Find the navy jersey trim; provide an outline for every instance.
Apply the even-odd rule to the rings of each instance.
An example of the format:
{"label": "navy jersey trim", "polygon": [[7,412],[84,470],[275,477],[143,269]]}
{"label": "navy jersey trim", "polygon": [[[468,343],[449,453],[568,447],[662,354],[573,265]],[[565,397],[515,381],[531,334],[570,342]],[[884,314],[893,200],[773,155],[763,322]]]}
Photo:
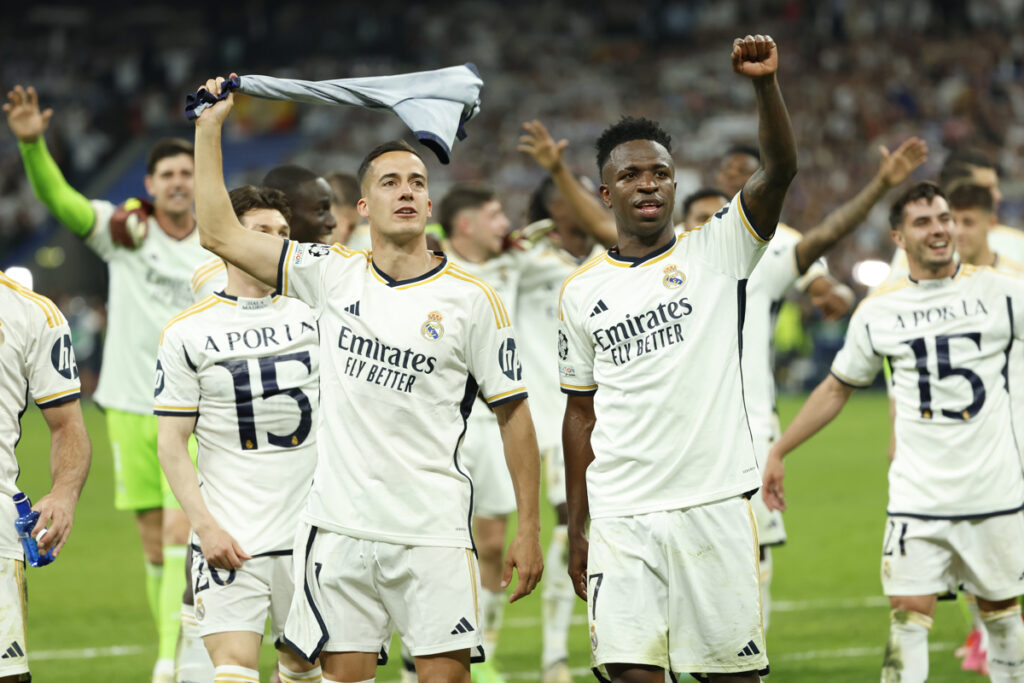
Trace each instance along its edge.
{"label": "navy jersey trim", "polygon": [[984,519],[992,517],[1003,516],[1013,514],[1024,511],[1024,502],[1020,505],[1013,508],[990,512],[978,513],[963,515],[931,515],[907,512],[891,511],[887,510],[888,517],[904,517],[925,520],[937,520],[960,521]]}
{"label": "navy jersey trim", "polygon": [[630,257],[622,256],[618,251],[618,245],[614,246],[606,252],[608,257],[615,261],[630,264],[630,267],[637,267],[652,259],[664,254],[674,248],[678,241],[678,239],[674,234],[671,241],[655,250],[641,257]]}
{"label": "navy jersey trim", "polygon": [[308,565],[313,544],[319,527],[311,526],[305,549],[305,560],[303,564],[303,589],[305,598],[315,617],[321,632],[321,637],[312,653],[307,654],[284,634],[281,639],[311,663],[315,664],[316,660],[329,638],[328,630],[322,616],[317,608],[307,581],[308,573],[306,569]]}
{"label": "navy jersey trim", "polygon": [[475,492],[472,479],[469,475],[461,466],[459,460],[459,452],[468,427],[468,421],[479,387],[474,377],[467,373],[467,379],[463,398],[460,404],[460,413],[463,419],[463,428],[457,440],[453,455],[453,462],[456,469],[466,479],[470,486],[470,503],[467,518],[467,526],[474,555],[478,555],[472,530],[473,513]]}
{"label": "navy jersey trim", "polygon": [[[959,275],[962,265],[961,263],[957,263],[956,268],[952,276],[944,279],[952,279]],[[918,285],[921,283],[908,275],[907,274],[907,278],[912,284]]]}
{"label": "navy jersey trim", "polygon": [[[42,409],[59,406],[60,405],[80,398],[81,392],[74,392],[74,393],[59,397],[44,403],[36,403],[37,406]],[[19,416],[19,423],[20,421],[20,414]]]}
{"label": "navy jersey trim", "polygon": [[274,294],[284,294],[283,289],[285,263],[291,242],[291,240],[285,239],[283,242],[281,253],[277,269],[277,281],[274,290]]}
{"label": "navy jersey trim", "polygon": [[830,370],[829,374],[842,384],[849,387],[857,389],[865,388],[871,385],[871,383],[865,384],[856,384],[842,378],[834,372]]}
{"label": "navy jersey trim", "polygon": [[182,416],[186,417],[190,416],[194,417],[198,417],[199,414],[197,410],[195,411],[174,411],[158,410],[154,410],[153,414],[157,416],[166,416],[177,417]]}
{"label": "navy jersey trim", "polygon": [[749,422],[749,416],[745,392],[745,383],[743,369],[743,332],[745,320],[746,302],[746,291],[747,279],[738,280],[737,287],[737,333],[738,365],[740,377],[740,387],[741,401],[743,406],[744,420],[747,426],[751,445],[755,452],[754,443],[754,439]]}
{"label": "navy jersey trim", "polygon": [[[770,241],[776,232],[777,224],[773,226],[771,232],[767,234],[763,233],[759,226],[755,224],[749,212],[741,189],[739,193],[739,203],[744,216],[747,222],[758,238],[765,242]],[[796,251],[794,247],[794,256]],[[811,266],[808,263],[808,268]]]}
{"label": "navy jersey trim", "polygon": [[578,389],[570,389],[563,386],[560,388],[562,393],[572,396],[592,396],[597,393],[597,389],[582,390]]}
{"label": "navy jersey trim", "polygon": [[388,287],[398,287],[411,284],[425,280],[437,274],[447,267],[448,263],[447,257],[443,252],[435,251],[431,252],[442,259],[441,263],[429,270],[425,273],[416,277],[403,280],[396,280],[379,269],[375,261],[371,258],[371,266],[376,274],[387,283]]}

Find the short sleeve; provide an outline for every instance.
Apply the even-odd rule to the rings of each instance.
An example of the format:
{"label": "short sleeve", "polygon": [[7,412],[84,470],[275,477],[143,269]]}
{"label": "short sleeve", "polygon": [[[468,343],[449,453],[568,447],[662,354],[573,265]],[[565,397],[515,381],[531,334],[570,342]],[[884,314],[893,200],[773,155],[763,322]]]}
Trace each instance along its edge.
{"label": "short sleeve", "polygon": [[528,397],[517,346],[509,315],[497,293],[488,287],[481,289],[479,295],[474,297],[468,324],[469,333],[466,338],[465,357],[469,371],[479,386],[481,395],[490,407]]}
{"label": "short sleeve", "polygon": [[870,331],[861,306],[854,314],[849,325],[843,346],[837,354],[831,367],[831,374],[844,384],[860,388],[869,386],[882,368],[883,358],[874,351],[870,337]]}
{"label": "short sleeve", "polygon": [[326,299],[325,276],[329,263],[335,258],[339,258],[339,254],[335,254],[332,247],[316,243],[302,243],[286,239],[283,246],[277,273],[278,291],[286,296],[297,298],[307,304],[318,318],[322,310],[322,304]]}
{"label": "short sleeve", "polygon": [[747,279],[760,259],[768,243],[758,235],[745,210],[741,192],[735,195],[729,204],[723,207],[701,226],[691,231],[688,238],[694,241],[693,250],[711,267],[719,272],[737,279]]}
{"label": "short sleeve", "polygon": [[160,416],[197,416],[200,390],[198,372],[187,352],[184,342],[176,326],[171,326],[165,331],[158,349],[154,389],[154,414]]}
{"label": "short sleeve", "polygon": [[577,314],[578,308],[572,296],[572,289],[567,287],[563,290],[559,305],[559,327],[557,340],[558,368],[561,391],[566,394],[590,396],[596,393],[597,387],[594,377],[594,367],[595,353],[591,338],[581,326],[583,318]]}
{"label": "short sleeve", "polygon": [[71,334],[67,322],[52,303],[46,300],[52,310],[45,318],[41,318],[37,331],[28,342],[26,362],[30,396],[40,408],[52,407],[80,398],[80,380],[74,352],[71,342]]}
{"label": "short sleeve", "polygon": [[114,259],[119,248],[113,242],[110,229],[110,221],[116,209],[115,205],[108,201],[102,200],[90,200],[95,216],[95,222],[92,230],[84,241],[103,261],[108,262]]}

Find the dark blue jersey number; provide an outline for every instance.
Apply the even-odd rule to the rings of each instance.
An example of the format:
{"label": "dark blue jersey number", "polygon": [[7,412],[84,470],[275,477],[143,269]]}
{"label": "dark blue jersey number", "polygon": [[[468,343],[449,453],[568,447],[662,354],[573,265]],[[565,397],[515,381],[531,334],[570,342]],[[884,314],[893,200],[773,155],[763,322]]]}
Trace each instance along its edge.
{"label": "dark blue jersey number", "polygon": [[[956,376],[960,377],[968,381],[972,390],[972,402],[964,408],[954,410],[940,409],[941,415],[951,419],[966,420],[978,415],[985,401],[986,393],[983,381],[975,372],[966,368],[953,366],[950,356],[950,340],[960,338],[971,340],[980,351],[981,345],[981,332],[969,332],[950,335],[939,335],[935,337],[935,351],[937,362],[939,380]],[[920,403],[919,410],[922,417],[930,420],[933,415],[930,374],[928,368],[928,350],[925,338],[915,338],[902,342],[909,345],[915,355]]]}
{"label": "dark blue jersey number", "polygon": [[[282,435],[267,432],[267,442],[278,447],[290,448],[300,446],[308,436],[312,426],[311,413],[311,405],[308,397],[301,389],[295,388],[281,389],[278,384],[277,375],[277,365],[289,361],[301,362],[307,368],[307,375],[311,370],[310,356],[308,350],[275,356],[261,357],[258,361],[263,391],[262,398],[267,399],[279,394],[284,394],[296,401],[300,411],[300,421],[295,431],[290,434]],[[248,359],[236,359],[216,363],[231,373],[234,387],[236,411],[238,421],[240,444],[243,450],[251,450],[258,447],[258,443],[253,404],[252,388]]]}

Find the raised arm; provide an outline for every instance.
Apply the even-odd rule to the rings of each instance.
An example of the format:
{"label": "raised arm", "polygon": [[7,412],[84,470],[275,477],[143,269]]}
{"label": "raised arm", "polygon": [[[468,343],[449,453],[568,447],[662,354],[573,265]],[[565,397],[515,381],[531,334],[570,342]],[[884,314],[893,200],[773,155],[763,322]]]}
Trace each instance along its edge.
{"label": "raised arm", "polygon": [[[282,239],[243,228],[233,210],[224,179],[221,143],[223,125],[233,106],[234,93],[204,111],[196,120],[195,153],[195,193],[196,215],[202,246],[269,285],[277,287],[277,272],[282,250]],[[207,80],[205,87],[209,92],[219,95],[222,78]]]}
{"label": "raised arm", "polygon": [[854,387],[841,382],[830,373],[815,389],[809,396],[797,415],[776,444],[772,447],[764,467],[762,496],[769,509],[785,510],[784,490],[783,486],[784,468],[782,461],[785,456],[816,433],[836,417],[854,391]]}
{"label": "raised arm", "polygon": [[783,202],[789,186],[797,171],[797,155],[794,137],[789,117],[776,77],[778,62],[777,48],[771,36],[748,36],[734,41],[731,57],[734,71],[751,79],[755,90],[759,120],[758,130],[761,164],[744,185],[742,192],[745,208],[760,237],[766,240],[772,237],[780,216]]}
{"label": "raised arm", "polygon": [[80,237],[88,237],[95,223],[95,213],[89,201],[67,182],[46,146],[44,135],[53,114],[52,108],[40,111],[37,93],[31,85],[26,89],[17,84],[7,95],[7,101],[3,106],[9,127],[18,140],[18,145],[30,184],[35,195],[55,218]]}
{"label": "raised arm", "polygon": [[[90,468],[91,460],[91,446],[82,415],[80,401],[74,400],[41,410],[51,434],[50,465],[52,484],[50,491],[33,506],[40,516],[33,533],[43,554],[52,546],[57,556],[69,536],[73,524],[74,512]],[[45,527],[46,535],[39,536]]]}
{"label": "raised arm", "polygon": [[540,543],[539,495],[540,459],[536,436],[526,398],[508,402],[494,407],[502,438],[506,463],[512,479],[517,507],[517,532],[506,554],[502,587],[507,586],[511,581],[514,566],[519,573],[519,582],[510,598],[511,603],[531,593],[540,580],[543,570],[543,556]]}
{"label": "raised arm", "polygon": [[589,503],[586,485],[586,470],[594,458],[591,442],[591,434],[596,423],[592,396],[568,395],[563,423],[562,433],[568,515],[569,555],[568,571],[576,594],[583,600],[587,600],[587,560],[589,545],[587,534],[587,523],[589,519]]}
{"label": "raised arm", "polygon": [[203,500],[195,470],[188,452],[188,440],[193,431],[197,419],[193,416],[174,416],[158,415],[158,457],[171,489],[200,539],[204,557],[211,566],[220,569],[232,570],[240,568],[244,560],[251,559],[231,536],[219,526]]}
{"label": "raised arm", "polygon": [[871,209],[885,194],[888,190],[904,182],[927,158],[928,151],[927,144],[919,138],[913,137],[904,142],[891,154],[884,145],[879,148],[882,158],[878,171],[868,184],[852,199],[833,211],[818,225],[806,232],[796,248],[797,265],[801,274],[817,259],[863,222]]}
{"label": "raised arm", "polygon": [[522,123],[526,132],[519,139],[518,150],[529,155],[550,174],[556,187],[574,215],[578,226],[598,242],[608,248],[616,244],[618,238],[614,218],[593,192],[589,191],[563,162],[562,153],[569,143],[565,138],[556,142],[539,120]]}

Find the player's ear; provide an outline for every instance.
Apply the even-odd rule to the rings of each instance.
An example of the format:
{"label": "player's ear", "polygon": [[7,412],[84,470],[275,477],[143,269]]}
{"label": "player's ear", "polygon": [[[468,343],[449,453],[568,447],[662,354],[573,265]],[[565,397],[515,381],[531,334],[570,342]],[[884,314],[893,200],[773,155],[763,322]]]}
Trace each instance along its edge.
{"label": "player's ear", "polygon": [[598,189],[601,198],[606,208],[611,209],[612,207],[609,187],[605,184],[601,184]]}
{"label": "player's ear", "polygon": [[146,192],[148,196],[153,197],[155,196],[153,189],[153,180],[151,174],[146,174],[144,177],[144,187]]}
{"label": "player's ear", "polygon": [[427,209],[427,216],[428,218],[432,216],[432,201],[428,200]]}
{"label": "player's ear", "polygon": [[904,245],[903,234],[901,230],[891,230],[891,238],[898,248],[905,249]]}
{"label": "player's ear", "polygon": [[369,218],[369,211],[367,202],[365,198],[360,198],[357,203],[356,207],[358,212],[361,217],[365,218]]}

